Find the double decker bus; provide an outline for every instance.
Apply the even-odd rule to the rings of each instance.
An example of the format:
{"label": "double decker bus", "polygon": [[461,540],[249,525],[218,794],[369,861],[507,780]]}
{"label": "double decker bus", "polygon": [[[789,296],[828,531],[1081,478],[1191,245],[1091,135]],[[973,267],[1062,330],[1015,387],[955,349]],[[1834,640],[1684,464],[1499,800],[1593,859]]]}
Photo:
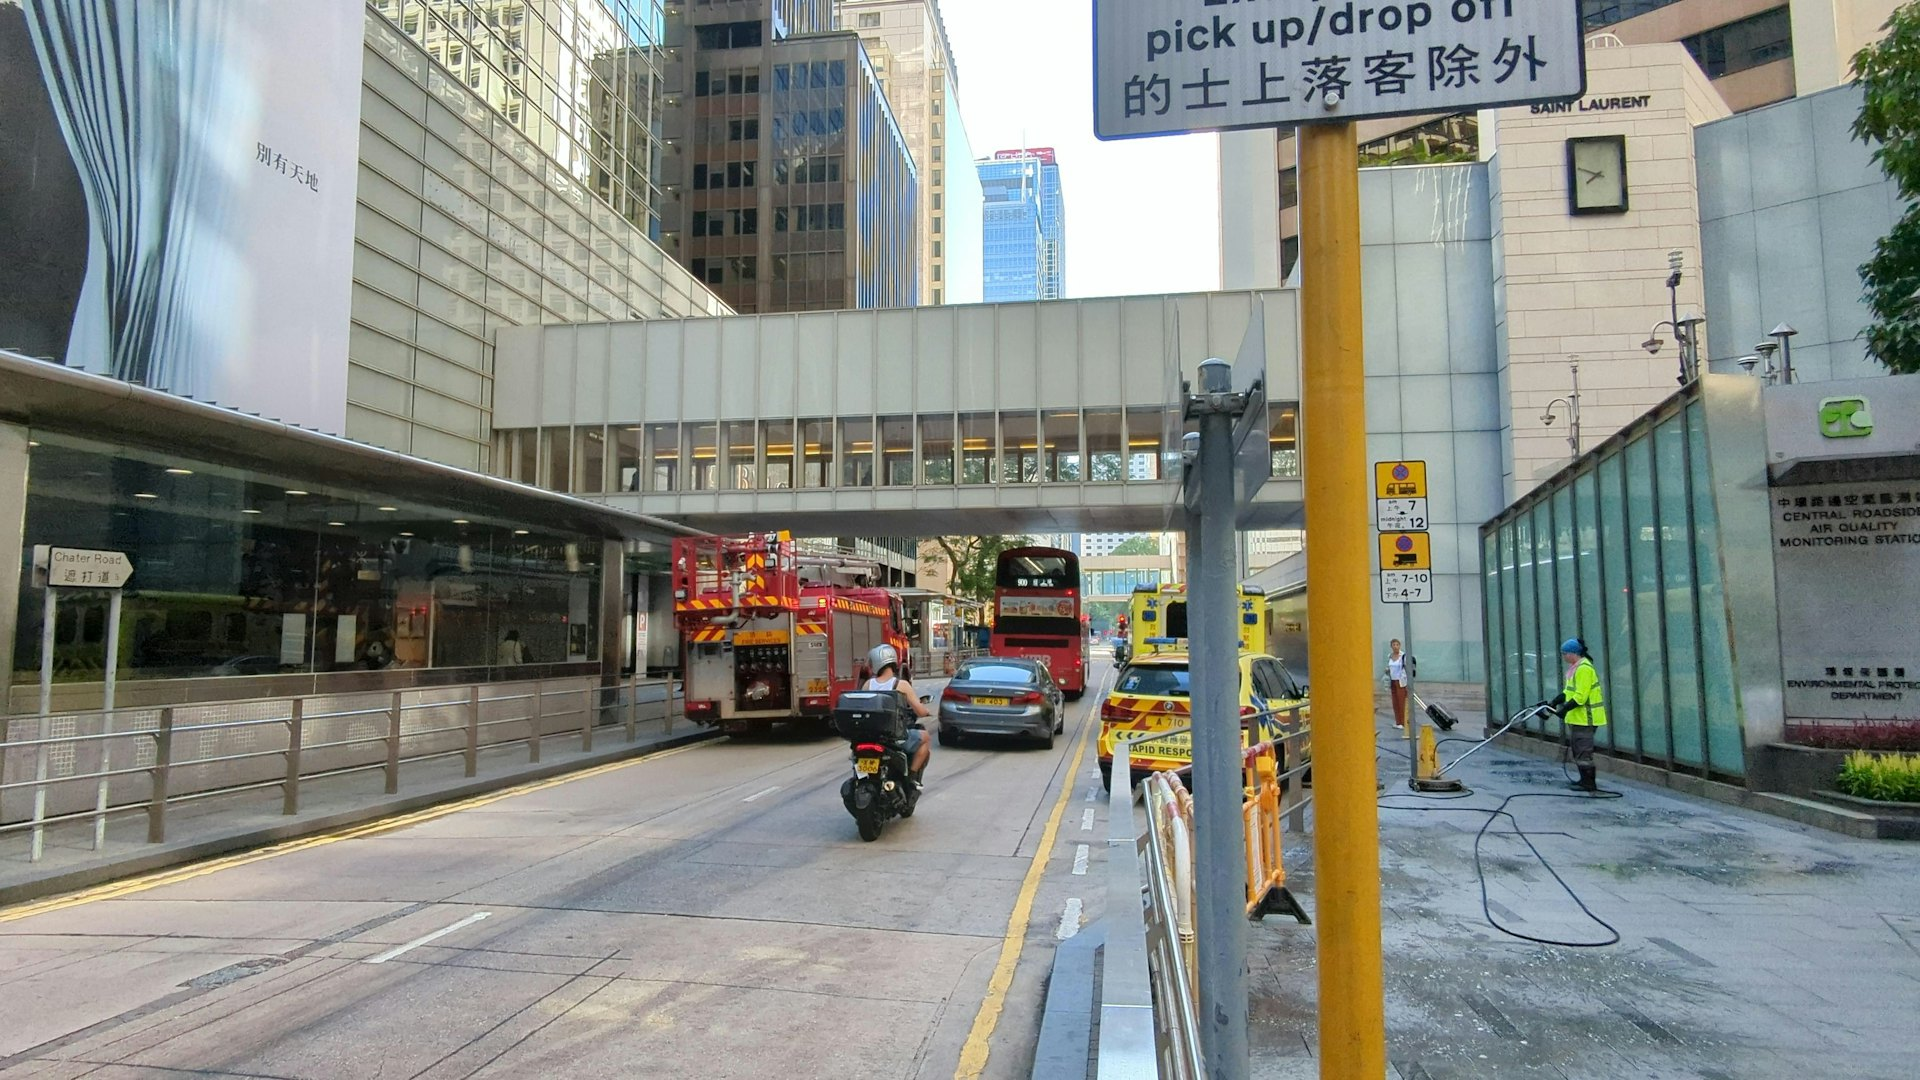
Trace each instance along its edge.
{"label": "double decker bus", "polygon": [[1078,700],[1086,690],[1089,644],[1088,630],[1081,617],[1079,561],[1071,551],[1046,547],[1023,547],[1002,552],[997,562],[995,584],[995,615],[989,650],[994,655],[1032,658],[1046,661],[1068,700]]}

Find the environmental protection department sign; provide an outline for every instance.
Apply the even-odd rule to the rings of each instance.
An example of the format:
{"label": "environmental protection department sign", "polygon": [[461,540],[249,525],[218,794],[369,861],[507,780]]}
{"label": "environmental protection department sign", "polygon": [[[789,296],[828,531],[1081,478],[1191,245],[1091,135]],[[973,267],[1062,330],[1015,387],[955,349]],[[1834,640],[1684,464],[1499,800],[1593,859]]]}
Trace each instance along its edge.
{"label": "environmental protection department sign", "polygon": [[1104,139],[1453,111],[1579,98],[1586,84],[1578,0],[1340,0],[1095,0],[1095,130]]}

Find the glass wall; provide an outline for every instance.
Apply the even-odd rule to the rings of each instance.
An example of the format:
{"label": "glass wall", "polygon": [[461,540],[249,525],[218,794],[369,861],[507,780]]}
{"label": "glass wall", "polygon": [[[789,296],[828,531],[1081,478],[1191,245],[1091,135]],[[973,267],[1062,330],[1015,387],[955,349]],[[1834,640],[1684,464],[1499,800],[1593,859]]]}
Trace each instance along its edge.
{"label": "glass wall", "polygon": [[[129,553],[136,572],[124,595],[119,678],[150,679],[428,667],[494,666],[509,632],[523,644],[526,663],[588,662],[598,658],[601,541],[554,534],[535,523],[493,519],[453,507],[424,505],[48,433],[37,433],[29,471],[24,543],[120,550]],[[55,678],[65,682],[96,682],[104,676],[107,595],[71,589],[61,595],[55,629]],[[37,679],[42,612],[38,602],[21,604],[13,665],[19,682]],[[22,596],[41,596],[22,567]]]}
{"label": "glass wall", "polygon": [[[1744,775],[1744,734],[1734,676],[1703,408],[1697,400],[1651,415],[1482,528],[1489,706],[1503,716],[1557,694],[1563,677],[1557,643],[1575,635],[1586,641],[1602,678],[1610,722],[1598,742],[1616,754],[1668,768],[1735,777]],[[1538,733],[1558,737],[1560,725],[1534,725]]]}

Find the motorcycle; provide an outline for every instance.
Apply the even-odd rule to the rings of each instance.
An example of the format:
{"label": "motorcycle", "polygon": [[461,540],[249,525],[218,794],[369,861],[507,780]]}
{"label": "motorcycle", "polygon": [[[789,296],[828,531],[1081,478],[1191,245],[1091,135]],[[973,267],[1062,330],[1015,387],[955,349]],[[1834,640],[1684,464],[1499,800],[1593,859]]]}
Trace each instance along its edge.
{"label": "motorcycle", "polygon": [[[842,801],[855,821],[862,841],[877,841],[887,820],[897,817],[905,820],[913,815],[921,787],[911,775],[911,757],[906,746],[909,728],[924,730],[904,696],[890,691],[857,691],[843,694],[835,708],[835,729],[850,742],[853,773],[841,786]],[[930,703],[930,697],[921,697],[922,704]]]}

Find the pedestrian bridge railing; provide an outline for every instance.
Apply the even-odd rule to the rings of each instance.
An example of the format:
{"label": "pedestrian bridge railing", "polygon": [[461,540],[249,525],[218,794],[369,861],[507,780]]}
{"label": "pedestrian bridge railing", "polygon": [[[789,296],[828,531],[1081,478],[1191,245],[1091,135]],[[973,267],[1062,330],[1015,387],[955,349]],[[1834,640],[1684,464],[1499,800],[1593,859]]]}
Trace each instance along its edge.
{"label": "pedestrian bridge railing", "polygon": [[408,764],[463,757],[466,777],[476,776],[482,751],[524,744],[530,762],[539,762],[544,744],[577,737],[580,750],[592,751],[597,732],[612,727],[633,742],[640,720],[662,719],[672,725],[677,691],[673,681],[579,677],[219,702],[0,718],[0,837],[29,833],[26,859],[40,861],[49,829],[91,826],[94,849],[103,847],[109,817],[145,814],[149,844],[166,841],[168,810],[195,800],[262,789],[280,788],[284,815],[300,813],[303,783],[381,771],[387,794],[399,793]]}
{"label": "pedestrian bridge railing", "polygon": [[[1114,788],[1110,806],[1108,928],[1103,976],[1097,1076],[1100,1080],[1187,1080],[1204,1075],[1198,1033],[1196,900],[1193,860],[1193,797],[1177,771],[1153,772],[1136,789],[1131,782],[1130,739],[1116,740],[1113,763]],[[1310,764],[1310,731],[1299,708],[1261,713],[1261,718],[1287,714],[1281,737],[1254,745],[1243,752],[1246,908],[1249,919],[1287,913],[1306,923],[1307,916],[1285,887],[1283,834],[1303,831],[1311,794],[1304,789]],[[1145,831],[1140,831],[1133,808],[1136,792],[1144,805]],[[1136,740],[1188,733],[1190,729],[1138,734]]]}

